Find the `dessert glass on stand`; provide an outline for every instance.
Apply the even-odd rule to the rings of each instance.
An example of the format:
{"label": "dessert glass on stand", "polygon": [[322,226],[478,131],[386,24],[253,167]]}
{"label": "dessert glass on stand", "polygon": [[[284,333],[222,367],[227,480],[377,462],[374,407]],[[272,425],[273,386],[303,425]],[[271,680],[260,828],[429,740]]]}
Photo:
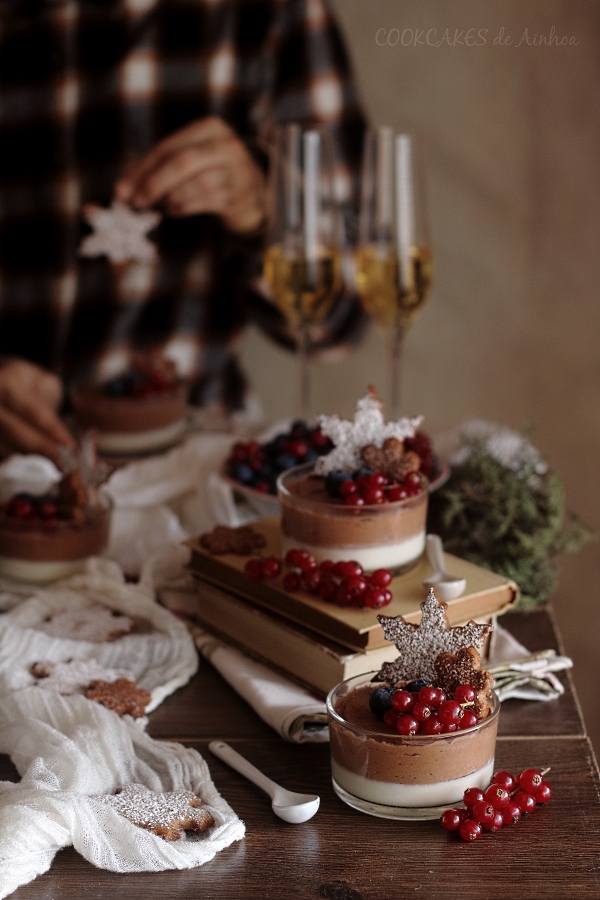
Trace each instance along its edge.
{"label": "dessert glass on stand", "polygon": [[395,135],[390,127],[382,127],[368,132],[365,140],[358,250],[356,256],[356,283],[365,309],[382,328],[388,346],[391,386],[391,411],[394,418],[400,415],[402,354],[406,335],[428,295],[431,282],[431,254],[429,233],[417,147],[414,137],[405,134]]}
{"label": "dessert glass on stand", "polygon": [[459,805],[466,789],[472,787],[486,788],[493,774],[495,749],[500,703],[496,695],[492,692],[490,714],[473,727],[448,733],[402,735],[394,732],[370,713],[369,694],[384,683],[373,680],[375,672],[341,682],[327,696],[327,710],[330,738],[333,787],[339,798],[355,809],[378,817],[403,820],[437,819],[446,807]]}
{"label": "dessert glass on stand", "polygon": [[299,363],[299,414],[304,420],[309,414],[310,395],[308,346],[312,329],[324,319],[342,288],[342,236],[339,209],[333,198],[332,166],[329,136],[325,129],[304,129],[298,123],[290,123],[277,129],[271,183],[272,208],[267,248],[264,263],[264,276],[274,303],[284,315],[297,343]]}

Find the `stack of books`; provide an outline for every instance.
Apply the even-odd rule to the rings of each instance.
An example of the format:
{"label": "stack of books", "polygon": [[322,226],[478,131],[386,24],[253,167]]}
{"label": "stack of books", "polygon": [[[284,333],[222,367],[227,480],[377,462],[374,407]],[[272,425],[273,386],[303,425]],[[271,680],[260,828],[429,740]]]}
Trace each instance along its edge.
{"label": "stack of books", "polygon": [[[383,663],[397,657],[397,648],[386,640],[375,610],[337,606],[307,592],[288,593],[281,588],[280,580],[253,582],[243,572],[247,558],[230,554],[214,556],[202,547],[197,539],[192,539],[190,567],[197,584],[197,594],[188,600],[177,599],[177,607],[208,630],[323,696],[340,681],[353,676],[379,670]],[[446,553],[446,568],[452,574],[466,579],[466,589],[460,597],[447,604],[447,615],[451,627],[468,621],[489,622],[512,607],[519,596],[515,582]],[[429,563],[424,558],[409,572],[395,578],[390,586],[393,601],[381,611],[387,616],[402,615],[407,621],[418,624],[421,614],[420,605],[427,594],[422,581],[432,573]],[[281,541],[278,517],[253,523],[253,529],[265,535],[267,545],[260,555],[281,557]]]}

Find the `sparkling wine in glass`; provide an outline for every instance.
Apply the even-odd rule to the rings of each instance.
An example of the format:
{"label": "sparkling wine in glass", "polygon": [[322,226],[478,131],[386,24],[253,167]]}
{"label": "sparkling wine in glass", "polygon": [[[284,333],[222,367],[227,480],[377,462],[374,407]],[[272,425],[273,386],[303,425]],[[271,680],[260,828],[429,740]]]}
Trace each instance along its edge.
{"label": "sparkling wine in glass", "polygon": [[304,418],[308,417],[310,394],[308,347],[311,332],[327,315],[342,288],[342,235],[340,217],[333,195],[331,152],[328,132],[322,129],[306,129],[294,122],[277,128],[271,179],[271,207],[270,230],[264,264],[264,276],[274,303],[283,313],[297,342],[300,369],[299,414]]}
{"label": "sparkling wine in glass", "polygon": [[365,309],[383,329],[387,340],[391,374],[391,406],[394,418],[400,416],[402,353],[406,334],[427,298],[431,284],[431,251],[421,166],[415,139],[407,134],[395,135],[390,127],[382,127],[367,133],[364,154],[358,252],[356,256],[356,272],[357,286]]}

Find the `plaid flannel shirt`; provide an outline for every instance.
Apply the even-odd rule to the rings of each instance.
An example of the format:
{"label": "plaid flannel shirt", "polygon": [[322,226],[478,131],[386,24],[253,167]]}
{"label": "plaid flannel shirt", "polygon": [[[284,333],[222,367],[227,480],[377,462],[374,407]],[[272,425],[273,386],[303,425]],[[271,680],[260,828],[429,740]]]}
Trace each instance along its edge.
{"label": "plaid flannel shirt", "polygon": [[[337,174],[349,183],[356,181],[364,123],[353,85],[342,38],[323,0],[0,0],[0,353],[27,358],[68,380],[78,377],[105,377],[127,368],[130,353],[159,344],[177,362],[182,373],[195,379],[195,401],[235,407],[243,398],[244,380],[236,364],[235,341],[246,322],[256,321],[276,339],[291,343],[278,313],[250,287],[260,253],[260,239],[231,234],[216,215],[164,218],[153,236],[159,250],[158,263],[111,266],[106,258],[79,258],[78,247],[88,229],[80,213],[84,203],[110,204],[115,183],[127,166],[151,149],[159,140],[197,119],[216,114],[232,126],[260,164],[267,165],[260,143],[274,122],[330,122],[335,132]],[[336,307],[322,343],[352,340],[363,318],[354,299],[346,297]]]}

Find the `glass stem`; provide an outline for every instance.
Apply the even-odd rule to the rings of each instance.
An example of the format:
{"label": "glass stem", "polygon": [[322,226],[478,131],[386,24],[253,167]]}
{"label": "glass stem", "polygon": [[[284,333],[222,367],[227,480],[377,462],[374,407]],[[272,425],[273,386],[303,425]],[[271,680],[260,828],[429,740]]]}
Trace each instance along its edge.
{"label": "glass stem", "polygon": [[394,420],[400,418],[401,414],[402,390],[402,370],[404,343],[406,332],[406,326],[403,321],[395,327],[388,330],[387,336],[388,342],[388,356],[390,363],[390,387],[391,405],[390,418]]}
{"label": "glass stem", "polygon": [[299,417],[302,419],[307,419],[309,415],[310,397],[310,380],[309,365],[308,342],[308,332],[306,324],[301,324],[298,332],[297,351],[298,355],[299,377]]}

